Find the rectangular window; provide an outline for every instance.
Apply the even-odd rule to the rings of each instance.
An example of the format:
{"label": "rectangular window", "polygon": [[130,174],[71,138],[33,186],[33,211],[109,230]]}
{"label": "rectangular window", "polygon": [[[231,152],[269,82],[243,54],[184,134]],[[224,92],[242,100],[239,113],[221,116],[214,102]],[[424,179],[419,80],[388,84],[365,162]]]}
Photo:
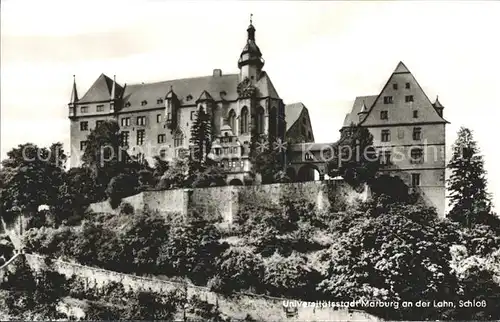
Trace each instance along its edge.
{"label": "rectangular window", "polygon": [[393,89],[396,90],[398,89],[398,84],[396,83],[393,84]]}
{"label": "rectangular window", "polygon": [[412,184],[411,182],[412,187],[415,187],[420,186],[420,174],[414,173],[411,176],[412,180]]}
{"label": "rectangular window", "polygon": [[137,130],[137,145],[142,145],[144,143],[145,135],[145,130]]}
{"label": "rectangular window", "polygon": [[121,121],[121,125],[122,127],[129,126],[130,126],[130,117],[124,117],[126,118],[122,118]]}
{"label": "rectangular window", "polygon": [[413,96],[414,95],[408,95],[406,96],[405,97],[405,102],[412,102],[414,101]]}
{"label": "rectangular window", "polygon": [[157,119],[157,123],[160,123],[161,121],[161,114],[157,114],[156,121]]}
{"label": "rectangular window", "polygon": [[85,150],[87,145],[87,141],[80,141],[80,150],[83,151]]}
{"label": "rectangular window", "polygon": [[413,130],[413,140],[421,140],[421,128],[419,127],[415,127]]}
{"label": "rectangular window", "polygon": [[393,97],[391,96],[385,96],[384,99],[384,104],[392,104],[393,102]]}
{"label": "rectangular window", "polygon": [[190,120],[193,121],[195,119],[196,115],[196,111],[191,111],[190,116]]}
{"label": "rectangular window", "polygon": [[101,120],[97,120],[96,123],[96,128],[97,128],[105,121]]}
{"label": "rectangular window", "polygon": [[414,111],[413,112],[413,118],[418,118],[418,111],[416,110]]}
{"label": "rectangular window", "polygon": [[80,110],[82,114],[88,113],[88,106],[82,106],[80,109]]}
{"label": "rectangular window", "polygon": [[121,132],[120,137],[120,143],[122,147],[127,147],[129,144],[129,132],[127,131],[123,131],[125,132]]}
{"label": "rectangular window", "polygon": [[389,142],[390,140],[390,130],[386,129],[381,131],[381,141],[384,142]]}
{"label": "rectangular window", "polygon": [[380,114],[380,119],[383,120],[388,120],[388,111],[381,111]]}
{"label": "rectangular window", "polygon": [[104,105],[97,105],[96,108],[96,112],[103,112],[104,110]]}
{"label": "rectangular window", "polygon": [[162,104],[163,103],[163,99],[159,98],[158,100],[157,98],[157,104]]}
{"label": "rectangular window", "polygon": [[380,163],[383,165],[390,165],[391,163],[391,151],[383,151],[381,155]]}
{"label": "rectangular window", "polygon": [[87,131],[88,129],[88,123],[87,121],[84,121],[80,122],[80,130],[83,131]]}
{"label": "rectangular window", "polygon": [[406,90],[407,89],[410,89],[410,83],[407,82],[405,85]]}
{"label": "rectangular window", "polygon": [[144,116],[138,116],[137,119],[136,125],[143,125],[141,126],[145,125],[146,121],[146,117]]}
{"label": "rectangular window", "polygon": [[415,148],[411,150],[411,163],[422,163],[423,161],[423,150],[419,148],[417,149],[415,149]]}
{"label": "rectangular window", "polygon": [[170,120],[172,119],[171,114],[172,113],[167,113],[167,120],[171,121]]}
{"label": "rectangular window", "polygon": [[164,134],[159,134],[157,138],[158,143],[165,143],[166,137],[166,135]]}

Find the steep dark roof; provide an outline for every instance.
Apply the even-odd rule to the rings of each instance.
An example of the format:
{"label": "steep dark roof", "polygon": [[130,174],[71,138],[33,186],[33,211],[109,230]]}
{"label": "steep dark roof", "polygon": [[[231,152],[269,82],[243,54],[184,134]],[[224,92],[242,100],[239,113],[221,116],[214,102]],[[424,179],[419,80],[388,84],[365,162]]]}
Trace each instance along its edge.
{"label": "steep dark roof", "polygon": [[285,107],[285,111],[286,131],[287,131],[296,123],[302,113],[306,108],[304,104],[301,102],[296,102],[298,103],[286,104]]}
{"label": "steep dark roof", "polygon": [[239,78],[239,74],[229,74],[221,76],[208,76],[180,79],[143,84],[137,84],[127,85],[123,98],[125,102],[129,102],[132,108],[140,108],[142,100],[154,100],[155,103],[157,98],[165,98],[171,87],[173,92],[181,102],[181,104],[192,103],[196,100],[188,101],[186,99],[189,95],[194,99],[200,95],[205,91],[215,100],[219,100],[222,91],[226,92],[225,100],[233,100],[237,99],[238,95],[236,90]]}
{"label": "steep dark roof", "polygon": [[[113,80],[104,74],[101,74],[86,93],[79,101],[79,103],[85,103],[92,102],[109,100],[111,96],[111,92],[113,83]],[[121,95],[123,89],[120,85],[116,84],[116,91],[117,91],[116,95]]]}
{"label": "steep dark roof", "polygon": [[400,61],[397,66],[393,73],[410,73],[409,69],[406,66],[402,61]]}
{"label": "steep dark roof", "polygon": [[378,96],[379,95],[371,95],[369,96],[362,96],[356,97],[352,108],[350,113],[346,115],[345,119],[344,120],[343,126],[349,126],[353,123],[354,124],[358,124],[359,120],[358,114],[361,110],[363,106],[364,103],[366,107],[369,111],[375,101]]}

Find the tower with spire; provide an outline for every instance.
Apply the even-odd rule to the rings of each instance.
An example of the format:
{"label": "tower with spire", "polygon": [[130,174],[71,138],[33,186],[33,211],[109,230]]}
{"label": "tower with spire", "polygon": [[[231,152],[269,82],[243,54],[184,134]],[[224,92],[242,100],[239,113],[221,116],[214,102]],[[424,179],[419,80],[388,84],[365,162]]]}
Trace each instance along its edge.
{"label": "tower with spire", "polygon": [[76,116],[76,105],[78,101],[78,95],[77,91],[76,80],[75,75],[73,75],[73,83],[71,95],[69,105],[68,103],[69,111],[69,117],[73,117]]}
{"label": "tower with spire", "polygon": [[247,29],[247,40],[246,44],[241,53],[238,62],[238,67],[240,70],[240,81],[247,78],[255,82],[258,78],[261,71],[265,63],[260,50],[256,43],[255,34],[256,29],[253,25],[252,18],[253,14],[250,17],[250,23]]}

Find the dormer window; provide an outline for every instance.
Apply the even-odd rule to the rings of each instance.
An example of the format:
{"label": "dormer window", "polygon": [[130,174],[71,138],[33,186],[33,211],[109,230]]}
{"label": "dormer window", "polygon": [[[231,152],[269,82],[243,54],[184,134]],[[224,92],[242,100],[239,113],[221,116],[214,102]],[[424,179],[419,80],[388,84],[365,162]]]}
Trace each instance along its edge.
{"label": "dormer window", "polygon": [[141,103],[141,106],[143,106],[147,105],[147,101],[145,100],[144,99]]}
{"label": "dormer window", "polygon": [[221,97],[223,97],[227,95],[226,91],[221,91],[220,94]]}
{"label": "dormer window", "polygon": [[132,103],[128,102],[123,106],[125,107],[129,107],[132,105],[130,104]]}
{"label": "dormer window", "polygon": [[186,100],[189,101],[193,99],[193,96],[189,94],[188,96],[187,94]]}
{"label": "dormer window", "polygon": [[157,104],[162,104],[163,103],[163,99],[159,98],[157,100]]}

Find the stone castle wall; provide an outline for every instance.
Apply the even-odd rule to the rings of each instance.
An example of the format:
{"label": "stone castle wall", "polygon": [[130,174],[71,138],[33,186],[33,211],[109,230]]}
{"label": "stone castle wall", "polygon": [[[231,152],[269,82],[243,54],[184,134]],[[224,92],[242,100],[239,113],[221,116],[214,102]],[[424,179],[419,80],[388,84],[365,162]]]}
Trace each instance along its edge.
{"label": "stone castle wall", "polygon": [[[354,202],[358,199],[365,200],[369,197],[369,191],[357,192],[342,181],[335,181],[317,181],[247,186],[230,186],[190,189],[180,189],[157,191],[145,191],[133,196],[128,197],[121,200],[132,205],[137,212],[146,208],[166,215],[173,213],[179,213],[185,215],[190,209],[201,208],[208,210],[206,213],[212,214],[216,217],[222,218],[224,223],[232,223],[238,212],[239,206],[248,200],[263,196],[273,202],[277,202],[285,195],[299,196],[306,199],[315,204],[318,209],[327,209],[331,200],[328,196],[334,196],[334,201],[348,204]],[[112,210],[108,201],[97,203],[90,205],[89,210],[98,213],[102,212],[115,213],[119,210]]]}
{"label": "stone castle wall", "polygon": [[[378,319],[364,312],[355,310],[326,308],[320,307],[299,307],[293,317],[288,317],[284,303],[295,303],[294,301],[286,299],[248,293],[237,293],[230,297],[225,297],[211,291],[207,288],[191,285],[187,286],[188,297],[195,295],[212,304],[217,303],[221,312],[236,319],[244,319],[247,314],[260,321],[338,321],[377,321]],[[120,273],[57,260],[51,262],[51,269],[64,275],[68,278],[75,276],[83,279],[89,288],[100,288],[111,282],[121,283],[125,289],[152,291],[163,293],[179,288],[184,289],[186,284],[164,280],[148,278]],[[28,264],[33,271],[38,271],[48,269],[44,256],[29,254],[18,255],[25,256]],[[15,261],[10,265],[15,265]]]}

